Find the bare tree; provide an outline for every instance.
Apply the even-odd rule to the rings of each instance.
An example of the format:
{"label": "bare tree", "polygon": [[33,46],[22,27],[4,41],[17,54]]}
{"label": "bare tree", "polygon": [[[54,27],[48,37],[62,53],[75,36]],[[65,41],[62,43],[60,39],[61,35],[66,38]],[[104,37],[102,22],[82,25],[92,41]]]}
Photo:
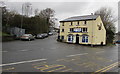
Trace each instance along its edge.
{"label": "bare tree", "polygon": [[[45,8],[47,9],[42,10],[39,15],[40,17],[45,18],[47,22],[46,21],[48,28],[49,29],[49,27],[55,25],[54,22],[54,18],[53,20],[55,12],[54,10],[50,8]],[[48,31],[49,31],[49,30],[48,30]]]}
{"label": "bare tree", "polygon": [[110,27],[113,27],[112,30],[115,31],[115,26],[114,28],[115,24],[113,24],[117,21],[116,17],[113,16],[112,9],[110,8],[103,7],[101,8],[95,12],[95,15],[100,15],[104,25],[106,29]]}
{"label": "bare tree", "polygon": [[100,15],[106,30],[107,36],[107,43],[112,43],[114,38],[115,30],[115,23],[117,20],[113,15],[112,9],[110,8],[103,7],[99,9],[93,14],[98,15]]}
{"label": "bare tree", "polygon": [[54,16],[55,11],[54,10],[50,8],[45,8],[47,9],[42,10],[40,13],[41,16],[46,18],[50,18]]}

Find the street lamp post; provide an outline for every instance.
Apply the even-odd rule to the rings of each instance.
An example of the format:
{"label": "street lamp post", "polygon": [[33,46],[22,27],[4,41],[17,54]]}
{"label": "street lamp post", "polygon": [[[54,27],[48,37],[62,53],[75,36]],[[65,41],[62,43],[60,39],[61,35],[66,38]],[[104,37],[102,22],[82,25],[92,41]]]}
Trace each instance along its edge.
{"label": "street lamp post", "polygon": [[22,5],[22,11],[21,20],[21,24],[20,29],[21,27],[20,32],[20,37],[22,35],[22,31],[23,19],[23,3]]}

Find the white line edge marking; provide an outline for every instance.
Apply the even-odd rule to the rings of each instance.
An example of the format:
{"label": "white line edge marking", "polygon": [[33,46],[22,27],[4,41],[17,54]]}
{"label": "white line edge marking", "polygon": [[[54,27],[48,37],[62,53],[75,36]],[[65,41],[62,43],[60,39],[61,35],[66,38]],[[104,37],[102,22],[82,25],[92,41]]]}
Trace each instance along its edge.
{"label": "white line edge marking", "polygon": [[20,64],[33,62],[46,60],[48,59],[38,59],[36,60],[24,61],[12,63],[5,64],[1,64],[0,67],[4,66],[13,65]]}
{"label": "white line edge marking", "polygon": [[79,54],[71,55],[65,56],[68,57],[73,57],[74,56],[85,55],[89,53],[82,53],[84,54]]}
{"label": "white line edge marking", "polygon": [[98,51],[100,52],[95,52],[97,53],[101,53],[105,51]]}

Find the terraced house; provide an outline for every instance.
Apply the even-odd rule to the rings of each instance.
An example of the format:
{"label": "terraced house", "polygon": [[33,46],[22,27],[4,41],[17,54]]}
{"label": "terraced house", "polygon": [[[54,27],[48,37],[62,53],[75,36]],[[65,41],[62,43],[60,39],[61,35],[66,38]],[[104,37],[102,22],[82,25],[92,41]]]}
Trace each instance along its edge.
{"label": "terraced house", "polygon": [[105,45],[106,43],[106,30],[101,19],[100,15],[96,15],[90,14],[92,15],[81,16],[77,16],[68,18],[64,20],[60,21],[60,30],[59,39],[63,41],[64,42],[72,43],[83,44],[98,45]]}

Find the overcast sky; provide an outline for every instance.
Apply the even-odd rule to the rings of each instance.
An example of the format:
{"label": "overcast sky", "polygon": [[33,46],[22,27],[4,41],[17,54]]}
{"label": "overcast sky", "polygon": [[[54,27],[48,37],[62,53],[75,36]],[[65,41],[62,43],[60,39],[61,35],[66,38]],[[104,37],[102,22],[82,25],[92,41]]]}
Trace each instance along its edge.
{"label": "overcast sky", "polygon": [[[113,14],[114,16],[118,16],[118,2],[119,0],[97,0],[99,1],[93,0],[69,0],[70,1],[66,0],[65,1],[63,0],[6,0],[6,3],[7,7],[11,9],[11,10],[15,10],[19,12],[20,13],[22,12],[21,8],[23,3],[26,2],[26,1],[31,3],[32,4],[32,8],[34,12],[34,9],[38,8],[40,10],[47,8],[53,8],[51,9],[55,10],[55,16],[59,21],[65,19],[69,17],[75,16],[86,15],[90,15],[90,14],[95,12],[97,10],[102,7],[107,7],[112,9],[113,10]],[[116,24],[117,26],[117,23]]]}

